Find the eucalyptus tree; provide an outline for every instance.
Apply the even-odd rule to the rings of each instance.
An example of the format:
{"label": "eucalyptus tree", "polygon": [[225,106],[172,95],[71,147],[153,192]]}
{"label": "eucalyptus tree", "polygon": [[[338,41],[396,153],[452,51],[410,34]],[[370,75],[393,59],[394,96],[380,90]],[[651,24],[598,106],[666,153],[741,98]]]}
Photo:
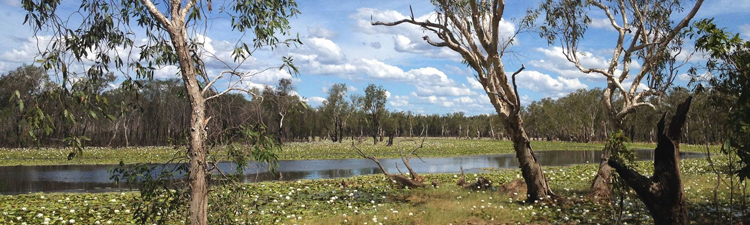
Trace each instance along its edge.
{"label": "eucalyptus tree", "polygon": [[374,84],[369,84],[365,90],[365,95],[362,99],[362,104],[361,106],[364,112],[368,115],[369,119],[369,128],[370,134],[373,138],[373,144],[377,146],[378,140],[378,136],[382,142],[383,131],[382,130],[383,121],[387,114],[385,107],[387,99],[386,90],[381,86],[377,86]]}
{"label": "eucalyptus tree", "polygon": [[[124,87],[133,87],[133,77],[152,79],[155,69],[167,66],[178,66],[191,108],[188,155],[189,159],[189,208],[191,224],[207,224],[209,181],[206,141],[206,127],[210,120],[206,115],[206,101],[216,98],[230,91],[247,91],[242,86],[245,79],[255,75],[258,71],[240,72],[237,66],[229,66],[217,74],[210,74],[203,61],[207,57],[219,58],[204,49],[200,39],[200,31],[208,32],[208,17],[227,16],[232,30],[253,38],[249,45],[242,40],[238,41],[232,55],[235,62],[240,65],[257,49],[298,43],[298,39],[280,40],[276,35],[288,35],[290,27],[287,18],[299,13],[294,0],[268,1],[247,1],[227,2],[217,7],[212,7],[212,1],[182,0],[165,0],[157,2],[150,0],[137,0],[105,1],[83,0],[77,10],[69,11],[57,0],[22,0],[23,7],[28,13],[24,22],[33,28],[36,36],[51,35],[49,44],[43,47],[41,55],[43,68],[52,70],[60,76],[63,84],[80,76],[92,78],[100,77],[107,71],[116,70],[125,75]],[[217,92],[214,84],[229,77],[233,78],[226,89]],[[291,59],[285,57],[283,61],[291,73],[297,71],[291,64]]]}
{"label": "eucalyptus tree", "polygon": [[372,22],[373,25],[394,26],[402,24],[410,24],[418,26],[440,39],[434,41],[429,35],[422,38],[429,44],[436,47],[446,47],[460,54],[469,67],[474,70],[476,78],[483,87],[512,141],[528,191],[527,201],[532,201],[554,195],[549,186],[542,169],[534,156],[530,142],[523,125],[523,120],[520,114],[522,106],[515,82],[515,76],[524,69],[523,64],[519,70],[511,75],[507,73],[502,58],[513,42],[516,34],[530,26],[534,16],[527,17],[519,21],[519,29],[511,33],[504,33],[500,28],[500,24],[505,12],[505,0],[462,1],[434,0],[433,3],[436,7],[436,15],[423,21],[416,20],[412,14],[409,18],[393,22]]}
{"label": "eucalyptus tree", "polygon": [[[684,34],[683,30],[701,7],[703,0],[690,1],[660,0],[637,1],[631,0],[608,0],[604,1],[588,0],[548,0],[543,2],[540,9],[546,14],[541,30],[541,36],[547,38],[550,45],[560,43],[563,56],[581,72],[588,74],[599,74],[606,79],[607,84],[602,96],[602,101],[614,132],[621,129],[622,123],[627,115],[642,107],[650,107],[655,109],[655,105],[645,100],[650,96],[664,93],[678,74],[678,69],[687,62],[686,57],[680,56]],[[605,15],[607,23],[617,34],[611,41],[612,55],[601,68],[582,64],[582,57],[589,53],[582,50],[581,41],[594,35],[585,36],[592,21],[591,15],[596,13]],[[594,197],[608,198],[611,169],[607,162],[610,155],[609,151],[604,151],[598,172],[592,185],[592,193]],[[686,6],[689,10],[678,22],[673,20]],[[603,43],[607,41],[597,36],[597,42]],[[621,103],[618,107],[614,101],[619,98]]]}
{"label": "eucalyptus tree", "polygon": [[[728,115],[725,120],[724,127],[727,131],[724,150],[738,155],[741,161],[741,168],[734,172],[743,180],[750,177],[750,142],[750,41],[741,39],[739,34],[730,33],[714,24],[712,20],[703,20],[695,23],[696,31],[691,34],[697,36],[695,48],[706,53],[711,56],[704,65],[691,70],[695,80],[704,82],[708,91],[712,105],[725,111]],[[699,76],[698,73],[701,69],[711,76]]]}
{"label": "eucalyptus tree", "polygon": [[347,90],[346,84],[342,83],[338,83],[331,86],[331,87],[328,91],[328,97],[323,103],[322,108],[329,123],[333,127],[329,129],[333,132],[331,138],[332,141],[341,143],[343,138],[344,126],[345,128],[351,112],[349,102],[346,101]]}
{"label": "eucalyptus tree", "polygon": [[292,83],[292,80],[287,78],[281,78],[276,87],[266,86],[262,94],[269,113],[273,115],[274,128],[276,129],[277,141],[282,142],[283,138],[287,138],[287,133],[285,132],[284,121],[289,113],[301,109],[299,107],[306,108],[306,104],[300,100],[299,96],[293,94],[295,89]]}
{"label": "eucalyptus tree", "polygon": [[[37,131],[32,129],[26,124],[35,123],[29,115],[33,115],[37,113],[34,106],[43,101],[41,94],[54,85],[50,80],[48,75],[44,69],[29,65],[24,65],[13,70],[4,75],[0,76],[0,121],[4,124],[0,130],[3,134],[2,142],[7,146],[22,147],[26,141],[33,138],[29,138],[37,135]],[[24,105],[31,103],[28,107]]]}

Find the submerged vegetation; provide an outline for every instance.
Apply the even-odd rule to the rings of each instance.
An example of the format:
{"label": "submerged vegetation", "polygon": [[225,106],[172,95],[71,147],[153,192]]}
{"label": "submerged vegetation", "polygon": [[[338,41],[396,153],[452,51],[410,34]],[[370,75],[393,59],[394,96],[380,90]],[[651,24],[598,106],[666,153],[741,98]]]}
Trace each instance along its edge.
{"label": "submerged vegetation", "polygon": [[[513,191],[498,194],[499,190],[474,191],[461,188],[455,185],[458,174],[423,174],[427,179],[439,181],[441,185],[436,188],[398,189],[382,175],[372,175],[341,179],[292,181],[229,185],[211,192],[209,221],[216,224],[412,224],[455,224],[552,223],[607,224],[616,222],[616,204],[600,204],[586,198],[596,165],[589,164],[563,167],[548,167],[546,175],[554,192],[562,197],[555,200],[529,204],[522,202],[525,198],[523,190]],[[117,224],[134,223],[132,206],[140,200],[137,192],[117,193],[40,193],[24,195],[0,196],[0,224]],[[714,223],[728,220],[731,211],[740,219],[746,220],[744,212],[737,206],[738,202],[747,200],[740,186],[733,186],[734,192],[730,194],[729,187],[722,182],[716,189],[716,178],[707,159],[688,159],[681,161],[686,196],[690,211],[690,220],[699,223]],[[652,224],[647,210],[630,191],[625,197],[622,221],[631,224]],[[497,186],[519,179],[521,172],[512,168],[478,174],[468,174],[467,179],[472,181],[479,177],[489,178]],[[636,169],[646,174],[651,170],[651,162],[635,162]],[[177,213],[166,223],[175,224],[186,222],[187,215]],[[713,157],[714,164],[720,169],[728,163],[728,157]],[[714,199],[713,191],[717,191]]]}

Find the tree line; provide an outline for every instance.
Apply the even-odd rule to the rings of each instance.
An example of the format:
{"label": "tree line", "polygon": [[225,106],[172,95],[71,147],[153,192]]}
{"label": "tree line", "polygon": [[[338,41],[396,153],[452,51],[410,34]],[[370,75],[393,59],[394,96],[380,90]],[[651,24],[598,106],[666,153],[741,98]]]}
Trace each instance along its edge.
{"label": "tree line", "polygon": [[[180,145],[186,143],[189,126],[190,110],[184,87],[178,79],[135,81],[136,89],[114,88],[115,77],[111,74],[96,82],[73,83],[71,90],[98,94],[103,101],[97,102],[95,107],[105,109],[107,118],[82,106],[65,109],[63,105],[73,105],[81,98],[58,98],[50,94],[52,89],[59,88],[60,84],[53,82],[41,67],[23,66],[0,77],[0,122],[6,125],[0,128],[0,142],[3,147],[66,146],[65,139],[77,135],[85,138],[85,145],[114,147]],[[209,143],[215,144],[225,143],[235,138],[243,128],[262,126],[275,136],[279,142],[292,141],[325,141],[342,142],[346,137],[361,142],[368,138],[375,144],[381,142],[390,145],[395,137],[418,137],[424,129],[426,136],[470,139],[508,139],[501,122],[492,113],[468,116],[461,112],[442,114],[417,114],[410,111],[390,111],[385,108],[387,100],[383,86],[369,85],[363,95],[349,92],[346,83],[333,84],[328,90],[328,96],[321,106],[314,108],[307,106],[302,97],[294,94],[295,88],[290,79],[281,79],[277,85],[251,89],[256,97],[230,92],[207,105]],[[532,102],[521,110],[530,137],[536,140],[586,142],[603,141],[612,131],[601,104],[592,104],[600,101],[602,90],[597,89],[579,90],[557,99],[547,98]],[[662,98],[652,97],[657,109],[641,108],[623,122],[623,132],[632,140],[642,142],[655,142],[656,136],[654,128],[643,124],[654,124],[661,116],[662,112],[673,110],[680,101],[690,95],[694,96],[693,105],[685,125],[683,141],[687,143],[722,142],[723,127],[715,126],[717,118],[725,118],[727,113],[710,100],[706,92],[694,93],[683,87],[674,87]],[[18,102],[36,104],[44,110],[58,116],[49,117],[54,127],[63,129],[33,129],[30,114],[35,113],[33,107],[26,107]],[[73,125],[65,119],[68,114],[78,121]]]}

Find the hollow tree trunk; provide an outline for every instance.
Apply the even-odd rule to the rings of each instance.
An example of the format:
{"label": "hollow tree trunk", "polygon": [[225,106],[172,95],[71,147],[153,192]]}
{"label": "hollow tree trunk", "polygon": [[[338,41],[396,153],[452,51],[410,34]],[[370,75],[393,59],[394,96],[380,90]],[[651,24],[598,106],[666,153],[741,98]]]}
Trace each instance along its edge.
{"label": "hollow tree trunk", "polygon": [[173,25],[169,31],[173,45],[178,57],[182,78],[186,88],[192,109],[191,114],[189,154],[189,178],[190,198],[189,203],[190,221],[192,225],[201,224],[207,224],[208,200],[208,180],[207,171],[205,163],[206,153],[204,146],[204,142],[206,137],[205,124],[205,99],[202,94],[198,84],[195,72],[196,70],[190,55],[188,47],[187,33],[184,27],[184,22],[180,20],[172,20]]}
{"label": "hollow tree trunk", "polygon": [[636,193],[649,210],[655,224],[689,224],[688,217],[688,210],[684,194],[680,171],[679,158],[679,145],[681,133],[691,101],[692,97],[688,97],[686,101],[678,106],[675,114],[672,118],[668,130],[665,131],[665,114],[657,125],[658,129],[658,143],[654,153],[654,171],[653,176],[649,178],[644,176],[633,170],[622,165],[618,162],[610,159],[607,163],[612,166]]}
{"label": "hollow tree trunk", "polygon": [[526,201],[531,202],[550,196],[554,196],[554,195],[549,186],[541,166],[537,161],[535,157],[528,137],[523,126],[523,121],[521,117],[517,115],[512,115],[503,119],[504,126],[514,144],[514,149],[522,171],[522,175],[527,186],[527,191],[528,197]]}

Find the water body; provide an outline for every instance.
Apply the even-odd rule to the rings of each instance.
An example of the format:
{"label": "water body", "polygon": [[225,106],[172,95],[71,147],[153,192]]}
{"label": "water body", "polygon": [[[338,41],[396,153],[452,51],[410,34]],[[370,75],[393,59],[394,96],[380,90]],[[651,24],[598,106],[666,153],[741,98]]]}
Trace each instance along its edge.
{"label": "water body", "polygon": [[[134,188],[125,183],[116,184],[111,180],[109,170],[118,165],[59,165],[57,166],[14,166],[0,167],[0,175],[3,179],[0,183],[0,194],[8,195],[38,192],[95,192],[118,191]],[[278,170],[282,175],[283,180],[316,179],[338,178],[381,173],[376,164],[368,159],[343,159],[341,160],[308,160],[280,161]],[[514,154],[470,156],[443,158],[424,158],[424,163],[416,158],[412,159],[410,164],[416,173],[460,173],[460,166],[467,172],[481,172],[486,168],[517,168],[518,164]],[[599,163],[600,151],[590,151],[578,150],[576,151],[537,151],[535,155],[540,163],[544,166],[560,166],[589,163]],[[255,182],[279,179],[262,168],[250,165],[245,171],[244,182]],[[400,159],[380,159],[382,165],[391,172],[396,172],[396,162],[402,171],[406,170]],[[636,150],[637,160],[653,160],[653,150]],[[690,158],[703,157],[705,154],[697,153],[680,152],[681,158]],[[224,171],[233,171],[234,165],[230,163],[222,163],[218,166]]]}

